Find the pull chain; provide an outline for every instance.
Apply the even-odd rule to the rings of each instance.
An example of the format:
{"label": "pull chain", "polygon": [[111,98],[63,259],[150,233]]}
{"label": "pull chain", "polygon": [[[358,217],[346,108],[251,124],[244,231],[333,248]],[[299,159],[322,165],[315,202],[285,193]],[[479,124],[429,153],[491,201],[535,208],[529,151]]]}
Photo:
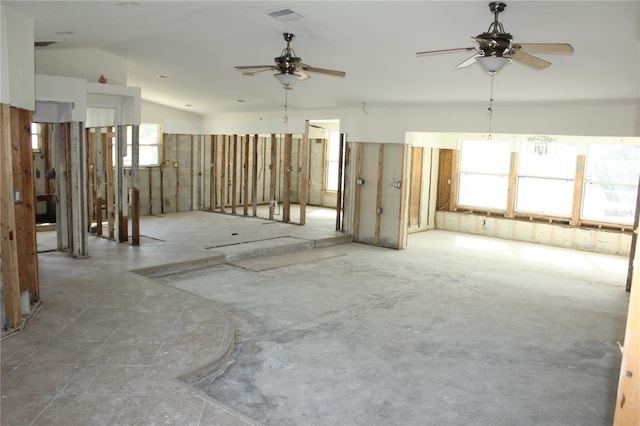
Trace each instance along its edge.
{"label": "pull chain", "polygon": [[489,117],[489,125],[488,138],[491,139],[492,127],[493,105],[493,101],[494,101],[493,97],[494,79],[495,72],[491,72],[490,75],[490,94],[488,111]]}
{"label": "pull chain", "polygon": [[285,98],[284,107],[285,114],[283,117],[283,125],[284,133],[287,133],[288,127],[288,90],[284,89],[285,94]]}

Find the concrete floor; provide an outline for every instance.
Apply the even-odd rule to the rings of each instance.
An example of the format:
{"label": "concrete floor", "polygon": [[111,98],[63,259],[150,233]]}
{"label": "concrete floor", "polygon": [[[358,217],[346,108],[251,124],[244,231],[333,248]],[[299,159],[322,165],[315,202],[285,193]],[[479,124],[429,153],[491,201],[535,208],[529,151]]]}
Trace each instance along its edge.
{"label": "concrete floor", "polygon": [[[218,424],[348,424],[599,425],[611,423],[620,359],[617,341],[622,341],[628,296],[623,290],[627,264],[625,258],[435,231],[410,235],[407,250],[397,251],[350,243],[304,251],[301,243],[333,244],[336,234],[320,227],[290,225],[201,212],[142,218],[142,246],[136,248],[90,237],[90,259],[75,260],[55,251],[39,255],[43,306],[23,331],[2,340],[2,424]],[[216,266],[190,271],[188,263],[195,259]],[[209,377],[229,361],[229,368],[213,382]],[[180,267],[163,270],[160,266],[183,261]],[[155,279],[129,271],[142,268]],[[177,376],[197,385],[198,390],[184,384]]]}

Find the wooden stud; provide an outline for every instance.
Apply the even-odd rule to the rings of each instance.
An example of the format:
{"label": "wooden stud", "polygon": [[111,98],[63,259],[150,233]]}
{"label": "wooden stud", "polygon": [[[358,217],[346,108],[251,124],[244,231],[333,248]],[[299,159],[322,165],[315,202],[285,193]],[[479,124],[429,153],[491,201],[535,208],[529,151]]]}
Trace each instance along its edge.
{"label": "wooden stud", "polygon": [[409,151],[409,145],[404,144],[402,150],[402,165],[400,193],[401,191],[400,200],[398,226],[398,249],[404,248],[406,244],[406,240],[407,232],[405,232],[405,223],[406,221],[405,208],[409,190],[408,185],[405,183],[410,179],[407,175],[407,167]]}
{"label": "wooden stud", "polygon": [[284,141],[284,155],[283,168],[284,178],[282,184],[283,195],[282,206],[282,221],[286,223],[290,222],[291,192],[292,155],[292,134],[286,133]]}
{"label": "wooden stud", "polygon": [[576,159],[576,170],[574,184],[573,198],[571,219],[569,223],[572,226],[578,226],[580,223],[580,218],[581,204],[583,196],[585,172],[586,156],[584,155],[578,155]]}
{"label": "wooden stud", "polygon": [[[359,230],[361,210],[361,193],[362,189],[360,184],[356,184],[354,198],[354,212],[353,231],[353,235],[354,241],[359,241]],[[356,179],[360,179],[362,175],[362,154],[363,148],[361,143],[357,143],[355,147],[356,148],[355,169],[355,175]]]}
{"label": "wooden stud", "polygon": [[257,216],[257,202],[258,166],[258,143],[259,135],[255,134],[253,138],[252,153],[252,187],[251,191],[252,205],[252,216],[255,217]]}
{"label": "wooden stud", "polygon": [[516,199],[517,178],[518,172],[518,162],[519,156],[518,152],[511,152],[509,172],[508,181],[507,202],[507,206],[505,216],[507,218],[514,218]]}
{"label": "wooden stud", "polygon": [[118,231],[118,242],[128,242],[128,190],[125,176],[123,160],[126,153],[126,125],[118,125],[116,129],[117,134],[116,139],[116,164],[115,162],[116,172],[115,180],[116,186],[116,208],[117,212],[116,219],[116,227]]}
{"label": "wooden stud", "polygon": [[458,150],[451,150],[451,163],[450,184],[449,211],[456,211],[457,207],[459,187],[459,166],[460,156]]}
{"label": "wooden stud", "polygon": [[106,137],[102,132],[102,128],[96,128],[95,133],[96,155],[95,159],[96,181],[96,196],[95,200],[96,208],[95,210],[96,214],[96,235],[102,236],[103,232],[103,228],[102,224],[103,218],[102,213],[103,209],[104,189],[104,158],[103,154]]}
{"label": "wooden stud", "polygon": [[381,214],[382,204],[383,176],[384,148],[384,144],[380,143],[378,149],[378,158],[377,181],[376,208],[377,209],[376,213],[374,241],[377,246],[380,242]]}
{"label": "wooden stud", "polygon": [[233,137],[232,170],[231,183],[231,213],[236,215],[237,191],[237,186],[238,152],[238,135],[234,134]]}
{"label": "wooden stud", "polygon": [[161,137],[161,151],[160,180],[160,184],[161,214],[164,214],[164,201],[165,203],[164,194],[164,177],[165,167],[167,166],[166,153],[166,138],[164,132]]}
{"label": "wooden stud", "polygon": [[632,288],[632,282],[634,274],[634,266],[636,259],[637,254],[636,249],[638,245],[638,235],[640,232],[640,178],[639,176],[638,191],[636,197],[636,205],[634,222],[631,243],[629,260],[628,271],[626,286],[626,291],[630,292]]}
{"label": "wooden stud", "polygon": [[95,217],[95,163],[94,165],[95,157],[95,134],[90,128],[85,129],[86,154],[87,174],[86,178],[87,196],[88,199],[86,212],[87,214],[87,222],[89,227],[91,226]]}
{"label": "wooden stud", "polygon": [[422,203],[422,192],[423,170],[424,147],[412,147],[410,180],[409,203],[409,226],[420,226],[422,213],[421,209]]}
{"label": "wooden stud", "polygon": [[1,126],[0,131],[0,223],[2,260],[2,266],[1,271],[2,275],[6,314],[10,328],[19,328],[21,321],[21,308],[18,245],[14,196],[14,181],[19,179],[13,172],[13,163],[14,155],[13,150],[12,133],[12,107],[2,103],[0,113]]}
{"label": "wooden stud", "polygon": [[220,168],[220,207],[222,213],[224,214],[227,200],[227,195],[226,191],[228,187],[226,173],[227,166],[228,162],[227,157],[227,152],[228,136],[222,136],[222,148],[220,160],[219,164]]}
{"label": "wooden stud", "polygon": [[[613,425],[618,426],[636,425],[640,424],[640,274],[634,274],[631,278],[630,293],[623,351],[616,401]],[[638,240],[636,238],[632,262],[640,262],[640,250],[638,250]],[[636,226],[635,233],[640,231]]]}
{"label": "wooden stud", "polygon": [[248,217],[249,195],[249,157],[250,137],[248,134],[244,136],[243,160],[242,168],[243,172],[243,192],[242,196],[243,206],[243,215]]}
{"label": "wooden stud", "polygon": [[132,233],[132,246],[140,246],[140,186],[139,163],[139,125],[134,125],[132,128],[132,163],[131,167],[132,179],[132,209],[131,213]]}
{"label": "wooden stud", "polygon": [[209,211],[211,212],[215,209],[216,203],[216,141],[217,135],[210,135],[209,148],[211,153],[209,157],[211,161],[209,163]]}
{"label": "wooden stud", "polygon": [[298,190],[299,213],[300,217],[299,222],[300,225],[305,225],[306,221],[306,208],[308,200],[309,180],[310,157],[309,153],[310,149],[309,130],[309,121],[305,120],[305,130],[302,139],[299,151],[299,160],[301,167],[301,171],[299,175],[298,183],[299,191]]}
{"label": "wooden stud", "polygon": [[[339,138],[339,148],[338,171],[338,179],[336,211],[336,225],[335,230],[338,231],[342,229],[342,218],[343,200],[344,178],[344,168],[345,146],[345,135],[341,133]],[[326,160],[322,162],[326,165]]]}
{"label": "wooden stud", "polygon": [[85,152],[86,144],[84,140],[84,125],[80,122],[70,122],[70,144],[69,142],[70,177],[69,182],[71,186],[69,193],[70,195],[71,236],[73,244],[71,246],[71,253],[73,257],[82,258],[88,255],[87,229],[88,227],[86,213],[87,208],[86,175],[86,157]]}
{"label": "wooden stud", "polygon": [[179,154],[180,150],[179,135],[175,134],[171,137],[175,141],[174,145],[175,149],[175,171],[176,181],[175,204],[175,209],[176,213],[180,212],[179,202],[180,198],[180,186],[181,188],[180,179],[180,156]]}
{"label": "wooden stud", "polygon": [[114,138],[110,135],[105,135],[106,137],[105,163],[106,175],[106,201],[107,205],[106,210],[108,226],[108,239],[115,239],[115,197],[114,178],[113,155],[113,146]]}
{"label": "wooden stud", "polygon": [[271,138],[271,154],[270,159],[271,163],[269,167],[270,173],[270,196],[269,219],[272,220],[274,219],[274,212],[275,208],[272,202],[276,201],[276,194],[277,176],[279,169],[277,166],[277,142],[276,135],[272,133]]}
{"label": "wooden stud", "polygon": [[195,163],[194,148],[194,140],[195,136],[190,134],[190,189],[191,187],[190,196],[190,210],[192,211],[196,210],[194,203],[195,199],[194,194],[195,189],[194,185],[195,179],[194,172],[195,174],[195,167],[196,161]]}

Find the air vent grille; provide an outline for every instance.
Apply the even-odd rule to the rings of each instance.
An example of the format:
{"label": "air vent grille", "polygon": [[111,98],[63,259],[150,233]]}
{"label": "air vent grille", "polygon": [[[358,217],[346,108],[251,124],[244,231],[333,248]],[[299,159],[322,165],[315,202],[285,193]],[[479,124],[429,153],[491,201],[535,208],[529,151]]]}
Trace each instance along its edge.
{"label": "air vent grille", "polygon": [[37,47],[46,47],[53,44],[57,43],[59,41],[35,41],[34,46]]}
{"label": "air vent grille", "polygon": [[280,21],[289,21],[302,18],[302,15],[298,14],[290,9],[286,8],[285,9],[281,9],[268,13],[268,15]]}

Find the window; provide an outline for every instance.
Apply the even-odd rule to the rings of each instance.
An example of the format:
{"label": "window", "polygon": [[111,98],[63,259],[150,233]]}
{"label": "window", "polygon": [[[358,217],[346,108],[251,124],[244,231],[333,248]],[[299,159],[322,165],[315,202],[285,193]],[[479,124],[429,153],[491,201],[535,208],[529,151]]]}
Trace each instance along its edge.
{"label": "window", "polygon": [[458,200],[458,205],[465,206],[481,207],[491,209],[505,210],[507,206],[508,179],[510,166],[511,151],[510,142],[490,140],[463,140],[461,148]]}
{"label": "window", "polygon": [[577,149],[575,144],[544,140],[536,140],[532,139],[521,143],[520,150],[517,182],[516,211],[522,212],[564,217],[571,217],[572,211]]}
{"label": "window", "polygon": [[326,191],[337,192],[338,188],[339,157],[340,151],[340,134],[337,132],[329,132],[329,136],[327,146],[327,157],[326,176],[325,180],[326,184]]}
{"label": "window", "polygon": [[633,225],[640,168],[640,147],[636,146],[606,145],[590,145],[587,153],[584,190],[581,219],[602,222]]}
{"label": "window", "polygon": [[[156,166],[160,165],[160,147],[162,132],[162,124],[146,124],[144,123],[139,126],[139,166],[143,167]],[[127,126],[127,133],[126,137],[127,141],[126,155],[123,160],[123,165],[129,168],[132,164],[132,126]]]}
{"label": "window", "polygon": [[32,151],[35,152],[41,151],[40,150],[42,134],[42,125],[37,123],[31,123],[31,143]]}

